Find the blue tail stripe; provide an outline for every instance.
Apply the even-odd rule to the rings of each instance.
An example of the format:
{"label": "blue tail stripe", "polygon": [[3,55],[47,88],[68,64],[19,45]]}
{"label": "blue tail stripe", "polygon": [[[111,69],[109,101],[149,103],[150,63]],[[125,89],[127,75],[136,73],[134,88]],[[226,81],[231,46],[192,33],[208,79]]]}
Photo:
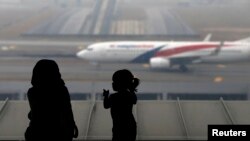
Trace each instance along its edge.
{"label": "blue tail stripe", "polygon": [[148,63],[150,59],[151,58],[162,48],[166,46],[167,45],[163,45],[158,47],[157,47],[154,49],[148,51],[140,55],[131,61],[133,63]]}

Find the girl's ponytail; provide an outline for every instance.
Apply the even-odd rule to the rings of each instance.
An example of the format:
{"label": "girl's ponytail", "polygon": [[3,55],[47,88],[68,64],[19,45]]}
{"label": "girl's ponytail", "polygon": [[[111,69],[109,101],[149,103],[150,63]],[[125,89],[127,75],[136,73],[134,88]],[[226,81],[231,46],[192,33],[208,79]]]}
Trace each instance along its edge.
{"label": "girl's ponytail", "polygon": [[140,82],[141,81],[137,78],[133,78],[133,79],[130,90],[132,92],[137,92],[137,89],[136,89],[138,86]]}

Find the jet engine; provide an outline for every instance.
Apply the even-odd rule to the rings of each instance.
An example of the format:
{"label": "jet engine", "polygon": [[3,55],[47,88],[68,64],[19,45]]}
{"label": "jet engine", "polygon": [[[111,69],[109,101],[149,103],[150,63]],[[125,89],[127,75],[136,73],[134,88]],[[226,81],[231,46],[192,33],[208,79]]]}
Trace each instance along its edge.
{"label": "jet engine", "polygon": [[150,64],[151,68],[160,69],[165,69],[170,67],[171,65],[171,63],[169,59],[167,59],[159,57],[155,57],[150,59]]}

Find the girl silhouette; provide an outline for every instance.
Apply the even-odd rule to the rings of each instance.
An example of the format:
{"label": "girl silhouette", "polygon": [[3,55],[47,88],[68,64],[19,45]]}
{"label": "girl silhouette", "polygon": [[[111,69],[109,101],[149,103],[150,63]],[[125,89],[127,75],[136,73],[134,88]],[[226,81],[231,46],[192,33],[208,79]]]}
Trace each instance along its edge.
{"label": "girl silhouette", "polygon": [[113,90],[117,92],[109,96],[109,90],[103,90],[104,102],[104,108],[106,109],[111,108],[111,115],[113,122],[113,129],[112,127],[113,136],[112,141],[135,141],[137,132],[136,129],[136,122],[133,115],[132,111],[133,105],[137,103],[137,98],[135,92],[137,91],[136,89],[139,84],[139,79],[135,78],[134,78],[133,74],[128,70],[124,69],[123,70],[119,70],[114,73],[112,78],[113,82],[112,84]]}
{"label": "girl silhouette", "polygon": [[78,137],[78,130],[74,120],[73,113],[71,107],[70,98],[69,93],[66,87],[64,82],[61,77],[58,66],[55,61],[51,60],[43,60],[37,61],[37,63],[34,68],[31,82],[32,86],[28,91],[27,95],[28,97],[30,108],[31,109],[28,115],[30,122],[28,128],[26,129],[25,136],[25,141],[42,141],[49,140],[72,141],[72,137]]}

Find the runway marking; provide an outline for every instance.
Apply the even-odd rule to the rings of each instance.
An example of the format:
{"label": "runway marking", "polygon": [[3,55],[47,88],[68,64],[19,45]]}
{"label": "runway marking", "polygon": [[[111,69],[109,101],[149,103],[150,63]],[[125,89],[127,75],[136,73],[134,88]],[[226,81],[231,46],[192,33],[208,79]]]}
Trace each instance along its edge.
{"label": "runway marking", "polygon": [[218,76],[214,78],[214,83],[220,83],[224,81],[224,78],[220,76]]}
{"label": "runway marking", "polygon": [[2,46],[1,49],[3,51],[8,51],[9,49],[9,47],[7,46]]}
{"label": "runway marking", "polygon": [[16,46],[15,45],[11,45],[9,48],[12,50],[16,49]]}
{"label": "runway marking", "polygon": [[143,64],[142,66],[145,68],[149,68],[151,66],[148,64]]}
{"label": "runway marking", "polygon": [[225,68],[227,67],[227,66],[223,64],[219,64],[218,63],[217,68],[222,68],[220,69]]}
{"label": "runway marking", "polygon": [[81,50],[87,47],[83,46],[78,46],[78,49]]}

